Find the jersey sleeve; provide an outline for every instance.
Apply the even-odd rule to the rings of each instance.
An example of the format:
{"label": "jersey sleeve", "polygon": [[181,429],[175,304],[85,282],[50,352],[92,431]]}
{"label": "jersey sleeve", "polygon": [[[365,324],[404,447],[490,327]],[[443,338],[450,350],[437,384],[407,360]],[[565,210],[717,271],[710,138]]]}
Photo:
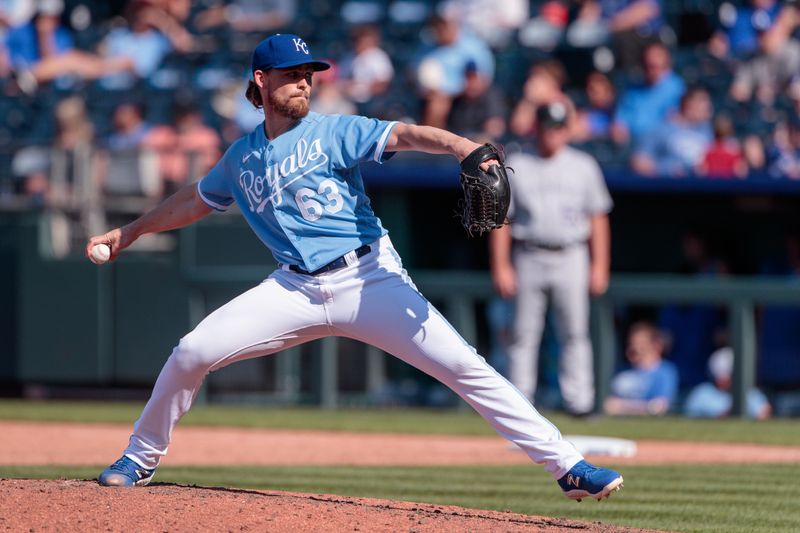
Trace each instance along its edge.
{"label": "jersey sleeve", "polygon": [[601,169],[599,165],[590,155],[587,160],[589,186],[587,192],[587,210],[590,215],[597,215],[606,214],[610,212],[613,206],[613,202],[611,198]]}
{"label": "jersey sleeve", "polygon": [[374,161],[379,163],[388,158],[388,154],[383,153],[390,134],[397,121],[386,121],[360,116],[343,115],[339,119],[336,131],[340,137],[341,159],[345,167],[350,168],[367,161]]}
{"label": "jersey sleeve", "polygon": [[218,211],[226,211],[234,201],[230,187],[230,166],[229,162],[233,148],[233,145],[204,177],[200,179],[197,185],[198,194],[203,201],[210,207]]}

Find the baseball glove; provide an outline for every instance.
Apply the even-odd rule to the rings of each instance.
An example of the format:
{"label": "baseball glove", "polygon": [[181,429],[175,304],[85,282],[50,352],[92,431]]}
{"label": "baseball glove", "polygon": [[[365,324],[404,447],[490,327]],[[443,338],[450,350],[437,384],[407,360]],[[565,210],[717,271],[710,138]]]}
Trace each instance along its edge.
{"label": "baseball glove", "polygon": [[[511,192],[503,157],[495,146],[487,143],[476,149],[461,162],[460,180],[464,195],[461,216],[463,226],[470,236],[480,235],[504,225],[511,198]],[[496,159],[498,164],[492,165],[485,171],[480,168],[481,164],[490,159]]]}

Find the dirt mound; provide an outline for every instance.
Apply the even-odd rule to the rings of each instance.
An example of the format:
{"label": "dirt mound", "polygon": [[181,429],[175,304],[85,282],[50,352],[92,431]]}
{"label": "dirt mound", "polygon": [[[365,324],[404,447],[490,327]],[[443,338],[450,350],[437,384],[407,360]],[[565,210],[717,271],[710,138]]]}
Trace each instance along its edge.
{"label": "dirt mound", "polygon": [[442,532],[446,531],[495,532],[564,532],[568,531],[617,532],[643,531],[595,523],[586,523],[500,512],[473,510],[456,507],[347,497],[219,488],[202,488],[164,484],[132,489],[114,489],[101,487],[92,481],[60,480],[17,480],[1,479],[0,484],[0,530],[23,531],[135,531],[139,532],[188,531],[257,531],[340,532],[344,531],[395,532]]}

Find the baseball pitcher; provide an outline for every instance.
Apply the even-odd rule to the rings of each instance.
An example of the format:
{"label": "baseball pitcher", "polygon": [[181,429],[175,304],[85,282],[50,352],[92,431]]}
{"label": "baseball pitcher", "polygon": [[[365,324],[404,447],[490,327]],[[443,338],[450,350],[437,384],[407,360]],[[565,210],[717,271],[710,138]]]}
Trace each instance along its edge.
{"label": "baseball pitcher", "polygon": [[[502,436],[519,446],[534,462],[544,465],[570,499],[606,497],[621,486],[623,479],[616,471],[591,466],[531,404],[466,343],[414,286],[379,219],[373,214],[358,167],[362,162],[383,162],[397,151],[415,150],[458,157],[467,176],[484,174],[494,178],[479,186],[466,179],[463,187],[472,194],[468,203],[502,221],[506,210],[485,199],[487,191],[502,199],[509,189],[490,184],[505,176],[502,161],[490,159],[485,147],[441,129],[353,116],[309,113],[314,72],[330,68],[328,64],[314,59],[305,41],[296,35],[281,34],[269,37],[255,48],[247,97],[255,106],[264,108],[266,120],[253,131],[234,142],[215,167],[196,184],[189,184],[132,223],[89,240],[87,256],[95,245],[109,245],[112,261],[141,235],[186,226],[236,202],[253,231],[270,250],[281,266],[262,282],[210,314],[178,343],[162,369],[150,398],[137,422],[122,457],[98,476],[101,486],[146,485],[152,478],[161,458],[166,454],[175,425],[189,409],[206,375],[232,363],[266,355],[329,335],[344,336],[374,345],[440,380],[476,409]],[[465,208],[465,227],[474,232],[494,228],[474,213]]]}

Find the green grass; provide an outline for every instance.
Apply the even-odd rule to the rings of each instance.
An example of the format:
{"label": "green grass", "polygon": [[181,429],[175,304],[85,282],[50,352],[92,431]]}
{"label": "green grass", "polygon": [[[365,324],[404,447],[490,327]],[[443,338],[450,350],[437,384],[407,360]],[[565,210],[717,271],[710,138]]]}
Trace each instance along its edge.
{"label": "green grass", "polygon": [[[559,495],[556,485],[538,469],[514,466],[381,468],[361,467],[224,467],[160,468],[158,478],[159,482],[326,493],[458,505],[657,529],[711,532],[787,532],[800,530],[800,514],[796,502],[800,495],[800,465],[672,465],[668,466],[627,466],[620,468],[626,478],[625,490],[607,502],[570,502]],[[475,414],[453,411],[370,409],[327,411],[316,409],[248,407],[196,406],[181,424],[266,428],[413,433],[418,434],[493,435],[493,430]],[[735,420],[701,421],[672,417],[657,419],[604,419],[585,421],[547,414],[567,434],[609,435],[637,439],[659,439],[796,445],[800,440],[800,424],[791,420],[756,422]],[[0,402],[0,419],[123,423],[132,425],[143,404],[100,402],[37,402],[13,400]],[[0,477],[94,478],[102,467],[0,467]]]}
{"label": "green grass", "polygon": [[[539,469],[522,467],[382,467],[268,467],[160,468],[156,479],[160,482],[320,493],[383,498],[490,509],[673,531],[743,533],[760,532],[771,533],[799,531],[800,511],[796,503],[800,495],[800,465],[695,465],[691,466],[625,466],[620,468],[626,478],[625,488],[606,502],[584,501],[580,505],[562,497],[555,483]],[[70,467],[0,467],[0,477],[51,478],[95,478],[100,468]]]}
{"label": "green grass", "polygon": [[[182,420],[181,425],[228,426],[259,428],[384,432],[423,434],[490,435],[495,434],[488,424],[472,412],[396,409],[346,409],[331,411],[309,408],[197,406]],[[710,421],[685,419],[680,417],[650,418],[603,418],[589,421],[572,419],[559,414],[547,413],[548,417],[566,434],[600,435],[634,439],[653,439],[795,445],[800,441],[800,424],[795,420],[782,419],[759,422],[735,419]],[[90,402],[39,402],[3,399],[0,403],[0,419],[122,423],[131,424],[139,416],[143,403]]]}

